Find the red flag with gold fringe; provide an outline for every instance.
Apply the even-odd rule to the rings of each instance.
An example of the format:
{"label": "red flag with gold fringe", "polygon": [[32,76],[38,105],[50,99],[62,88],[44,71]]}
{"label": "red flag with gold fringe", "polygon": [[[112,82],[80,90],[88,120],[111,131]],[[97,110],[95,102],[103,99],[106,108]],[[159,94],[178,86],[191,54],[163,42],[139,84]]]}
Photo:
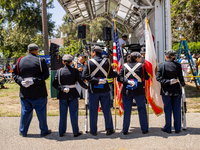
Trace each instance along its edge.
{"label": "red flag with gold fringe", "polygon": [[146,97],[152,108],[154,112],[157,116],[161,114],[162,114],[163,110],[163,104],[162,97],[160,94],[161,87],[160,83],[156,80],[157,64],[157,59],[155,50],[153,41],[152,34],[150,28],[148,24],[148,20],[146,20],[146,27],[145,31],[146,39],[146,48],[145,63],[145,67],[147,72],[150,77],[148,81],[145,82],[145,89]]}

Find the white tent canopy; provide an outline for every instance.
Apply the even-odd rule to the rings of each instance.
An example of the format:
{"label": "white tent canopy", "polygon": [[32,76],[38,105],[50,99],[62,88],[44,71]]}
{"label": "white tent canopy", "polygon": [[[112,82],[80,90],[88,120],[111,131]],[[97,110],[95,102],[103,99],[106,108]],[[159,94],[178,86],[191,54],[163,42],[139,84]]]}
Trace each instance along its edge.
{"label": "white tent canopy", "polygon": [[107,21],[111,23],[113,16],[112,12],[114,12],[116,21],[123,25],[127,30],[128,31],[132,31],[141,21],[140,15],[139,11],[144,19],[145,13],[145,8],[147,8],[150,12],[152,8],[153,9],[154,2],[155,0],[126,0],[58,0],[61,5],[70,17],[76,24],[80,24],[84,22],[90,21],[98,17],[104,17]]}
{"label": "white tent canopy", "polygon": [[[104,17],[111,25],[113,16],[112,12],[114,12],[114,17],[116,21],[124,26],[127,32],[130,36],[129,37],[130,43],[138,43],[140,36],[140,31],[143,32],[141,28],[142,28],[141,17],[144,21],[146,14],[145,10],[147,9],[147,16],[152,32],[155,37],[155,41],[154,41],[158,62],[164,61],[164,50],[171,49],[171,27],[170,0],[58,0],[58,1],[66,12],[70,17],[75,24],[81,24],[88,21],[91,21],[98,17]],[[122,33],[118,28],[118,32]]]}

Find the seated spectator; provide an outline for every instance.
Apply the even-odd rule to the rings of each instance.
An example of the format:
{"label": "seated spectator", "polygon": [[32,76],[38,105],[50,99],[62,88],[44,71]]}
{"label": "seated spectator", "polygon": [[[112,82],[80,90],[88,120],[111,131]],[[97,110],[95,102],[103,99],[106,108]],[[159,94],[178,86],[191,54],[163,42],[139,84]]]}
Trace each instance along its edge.
{"label": "seated spectator", "polygon": [[6,88],[4,89],[8,88],[3,85],[6,83],[6,80],[3,74],[3,70],[4,69],[0,68],[0,89],[2,89]]}

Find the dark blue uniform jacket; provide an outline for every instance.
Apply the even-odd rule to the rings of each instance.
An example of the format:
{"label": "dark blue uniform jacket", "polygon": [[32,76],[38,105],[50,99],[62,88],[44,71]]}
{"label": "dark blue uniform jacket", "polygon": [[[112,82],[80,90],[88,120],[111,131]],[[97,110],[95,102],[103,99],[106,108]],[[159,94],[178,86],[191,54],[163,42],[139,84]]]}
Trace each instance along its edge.
{"label": "dark blue uniform jacket", "polygon": [[[98,77],[102,78],[106,78],[104,74],[103,74],[100,69],[95,76],[92,76],[91,73],[96,69],[96,65],[91,61],[89,59],[86,64],[82,74],[82,77],[88,81],[89,81],[89,93],[102,93],[109,92],[110,90],[108,82],[105,85],[104,83],[104,88],[102,89],[94,88],[94,85],[98,85],[99,81]],[[108,78],[114,78],[118,76],[117,72],[113,71],[112,67],[110,66],[110,71],[108,75]],[[109,62],[107,59],[106,61],[103,65],[102,68],[104,68],[107,73],[109,69]],[[93,59],[95,59],[100,65],[100,61],[101,62],[103,58],[102,57],[98,55],[99,56],[95,55]],[[88,65],[88,61],[89,61],[89,67]],[[89,73],[89,68],[90,66],[90,71]]]}
{"label": "dark blue uniform jacket", "polygon": [[81,78],[81,77],[78,70],[74,68],[73,68],[70,66],[65,66],[61,69],[60,74],[60,81],[61,85],[59,85],[58,78],[59,70],[57,70],[57,73],[52,84],[52,86],[58,90],[59,90],[59,94],[58,94],[57,98],[61,100],[69,100],[80,97],[80,96],[76,88],[70,88],[70,89],[69,93],[67,93],[63,92],[64,88],[62,85],[73,85],[78,81],[79,83],[82,87],[87,89],[88,87],[83,81]]}
{"label": "dark blue uniform jacket", "polygon": [[[156,78],[161,84],[161,95],[170,96],[177,96],[183,93],[182,92],[180,85],[185,86],[184,78],[183,77],[182,72],[182,68],[180,64],[176,62],[169,60],[168,60],[163,63],[159,64],[159,66],[156,74]],[[179,79],[180,83],[181,84],[177,83],[172,85],[170,85],[170,80],[174,78],[177,79]],[[164,68],[163,66],[164,63]],[[162,74],[163,72],[163,76]]]}
{"label": "dark blue uniform jacket", "polygon": [[[29,53],[28,55],[22,58],[21,59],[19,63],[19,71],[20,75],[18,75],[17,69],[17,65],[14,67],[12,75],[13,75],[13,78],[18,85],[20,85],[20,91],[19,95],[21,98],[34,99],[40,98],[42,97],[46,97],[47,95],[46,85],[45,81],[49,76],[49,70],[46,63],[45,59],[40,59],[41,64],[42,68],[42,73],[40,69],[39,57],[36,56],[36,55]],[[33,77],[33,80],[34,84],[27,88],[23,87],[21,84],[21,83],[23,80],[23,78],[27,78],[28,77]]]}
{"label": "dark blue uniform jacket", "polygon": [[[128,84],[128,79],[135,79],[137,78],[133,77],[132,73],[127,80],[126,76],[125,78],[124,76],[124,67],[125,69],[124,64],[121,69],[117,80],[122,83],[123,83],[122,95],[127,96],[136,96],[143,95],[145,94],[145,90],[143,84],[143,82],[138,82],[137,88],[133,90],[129,89],[126,88],[126,87]],[[147,73],[144,65],[140,65],[134,72],[141,78],[142,81],[144,75],[144,79],[147,80],[149,79],[149,77]],[[138,63],[135,60],[134,62],[128,63],[127,63],[131,69],[132,68]],[[125,70],[125,75],[129,72],[127,68]]]}

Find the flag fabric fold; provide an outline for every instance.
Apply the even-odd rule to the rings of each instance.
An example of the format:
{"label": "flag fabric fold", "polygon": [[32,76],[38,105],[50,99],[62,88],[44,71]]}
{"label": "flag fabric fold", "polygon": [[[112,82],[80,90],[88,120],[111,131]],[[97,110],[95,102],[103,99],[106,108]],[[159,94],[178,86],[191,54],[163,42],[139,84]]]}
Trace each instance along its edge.
{"label": "flag fabric fold", "polygon": [[162,114],[163,110],[163,104],[162,97],[160,94],[161,87],[160,83],[156,80],[157,64],[157,59],[156,54],[152,37],[152,35],[148,22],[147,18],[146,20],[145,33],[146,39],[145,37],[146,43],[146,48],[145,63],[145,67],[147,72],[150,77],[148,81],[145,81],[145,89],[146,97],[152,108],[154,112],[157,116],[161,114]]}
{"label": "flag fabric fold", "polygon": [[[122,64],[123,60],[122,60],[120,48],[118,39],[118,35],[117,31],[116,24],[115,20],[113,18],[113,66],[115,70],[119,73],[122,67]],[[119,82],[117,82],[117,79],[115,83],[114,82],[116,89],[115,88],[116,92],[116,95],[115,95],[117,98],[117,103],[119,106],[119,115],[121,116],[123,113],[124,112],[122,100],[122,95],[121,95],[123,84]]]}

